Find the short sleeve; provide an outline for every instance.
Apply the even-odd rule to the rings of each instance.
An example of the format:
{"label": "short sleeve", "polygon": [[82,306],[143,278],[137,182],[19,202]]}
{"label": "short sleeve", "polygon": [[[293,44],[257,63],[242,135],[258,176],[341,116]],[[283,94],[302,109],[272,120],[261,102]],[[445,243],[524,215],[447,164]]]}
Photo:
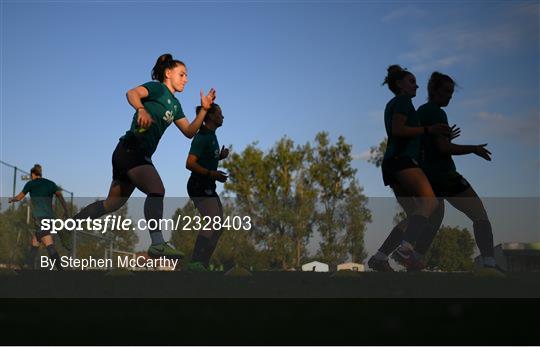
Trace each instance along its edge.
{"label": "short sleeve", "polygon": [[190,154],[197,156],[197,158],[201,158],[204,152],[205,142],[206,142],[204,137],[199,134],[197,134],[192,141],[189,153]]}
{"label": "short sleeve", "polygon": [[178,120],[185,117],[185,115],[182,108],[180,103],[178,102],[177,101],[176,105],[178,108],[175,113],[174,117],[174,121]]}
{"label": "short sleeve", "polygon": [[51,186],[52,192],[53,194],[57,192],[62,190],[57,184],[51,181]]}
{"label": "short sleeve", "polygon": [[148,90],[148,99],[156,99],[162,95],[163,93],[163,88],[162,84],[158,82],[152,81],[153,82],[148,82],[143,84],[142,86]]}
{"label": "short sleeve", "polygon": [[408,115],[413,111],[414,111],[414,107],[412,104],[411,98],[407,97],[398,97],[398,98],[394,107],[394,113],[398,113],[403,114],[407,116]]}
{"label": "short sleeve", "polygon": [[441,109],[440,112],[440,123],[444,123],[444,124],[448,125],[448,120],[447,115],[445,111]]}
{"label": "short sleeve", "polygon": [[22,192],[25,194],[27,194],[31,189],[31,182],[33,181],[30,181],[26,183],[23,188]]}
{"label": "short sleeve", "polygon": [[430,111],[428,104],[427,104],[420,106],[417,111],[417,114],[419,118],[420,124],[422,126],[428,126],[433,124],[433,118]]}
{"label": "short sleeve", "polygon": [[420,124],[423,126],[428,126],[440,123],[447,123],[446,119],[446,115],[442,109],[435,105],[431,103],[427,103],[418,108],[417,113],[420,120]]}

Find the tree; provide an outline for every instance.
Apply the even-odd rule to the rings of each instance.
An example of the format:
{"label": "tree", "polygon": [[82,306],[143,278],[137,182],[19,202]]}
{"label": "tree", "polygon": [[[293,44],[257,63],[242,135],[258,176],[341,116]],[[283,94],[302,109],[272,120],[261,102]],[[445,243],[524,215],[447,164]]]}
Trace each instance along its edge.
{"label": "tree", "polygon": [[[255,240],[253,236],[249,231],[242,228],[238,231],[233,228],[224,228],[222,234],[211,262],[216,266],[223,266],[225,270],[232,267],[236,264],[246,268],[261,269],[269,268],[267,258],[263,252],[257,248]],[[235,210],[235,206],[232,199],[222,199],[224,208],[224,217],[240,216]]]}
{"label": "tree", "polygon": [[474,247],[475,243],[468,230],[464,228],[460,229],[456,227],[443,226],[435,238],[425,257],[428,269],[438,269],[444,271],[469,271],[473,269],[474,265],[473,261]]}
{"label": "tree", "polygon": [[253,144],[249,145],[241,154],[233,153],[224,163],[224,167],[229,171],[229,179],[225,186],[226,191],[235,194],[236,210],[241,216],[250,216],[253,221],[253,234],[258,246],[269,258],[268,263],[279,264],[279,268],[286,269],[292,265],[300,266],[301,260],[305,254],[305,247],[312,232],[312,222],[314,215],[315,193],[311,186],[306,163],[310,148],[309,146],[295,146],[292,140],[285,137],[280,140],[265,154]]}
{"label": "tree", "polygon": [[[111,229],[110,233],[114,239],[114,248],[123,251],[130,252],[134,252],[135,246],[138,243],[139,239],[135,231],[130,228],[129,230]],[[111,215],[120,216],[124,220],[129,218],[128,213],[128,204],[126,203],[118,210]]]}
{"label": "tree", "polygon": [[326,131],[316,134],[316,145],[310,165],[310,170],[312,181],[319,193],[318,198],[319,206],[316,218],[316,225],[322,239],[318,255],[323,261],[334,264],[344,261],[347,256],[347,246],[344,240],[346,231],[340,218],[340,212],[344,208],[343,204],[349,193],[348,187],[354,179],[356,172],[350,165],[352,158],[351,154],[352,146],[346,143],[344,137],[340,136],[336,144],[331,145]]}
{"label": "tree", "polygon": [[9,208],[0,214],[0,263],[12,265],[22,264],[30,247],[30,241],[35,231],[34,222],[32,216],[27,224],[27,218],[29,199],[25,199],[13,208]]}
{"label": "tree", "polygon": [[[382,164],[387,146],[388,139],[385,137],[379,144],[378,146],[372,146],[370,149],[370,157],[367,161],[379,168],[383,165]],[[398,224],[407,217],[405,212],[399,203],[397,207],[398,210],[394,216],[393,221],[394,226]]]}
{"label": "tree", "polygon": [[272,267],[286,269],[291,266],[300,267],[301,263],[308,258],[307,243],[316,230],[321,236],[319,259],[335,263],[342,261],[350,255],[358,259],[365,257],[363,250],[363,236],[365,225],[371,218],[365,204],[367,200],[362,194],[362,189],[354,178],[356,170],[351,167],[351,146],[341,136],[335,144],[330,144],[327,133],[321,132],[315,138],[316,146],[312,147],[310,143],[303,145],[295,145],[291,139],[283,137],[266,153],[257,148],[255,143],[250,145],[240,154],[234,153],[223,163],[229,174],[229,179],[225,186],[226,192],[235,194],[235,210],[241,215],[251,216],[253,220],[253,239],[261,257]]}
{"label": "tree", "polygon": [[[20,202],[0,213],[0,263],[5,263],[13,265],[18,264],[22,264],[25,260],[31,244],[31,238],[35,235],[36,227],[31,209],[31,200],[28,196]],[[68,251],[63,248],[58,240],[58,236],[53,234],[57,251],[62,256],[67,255]],[[53,212],[57,218],[61,218],[63,210],[58,202],[53,203]],[[46,255],[47,253],[42,246],[39,255]],[[53,202],[57,200],[53,198]]]}
{"label": "tree", "polygon": [[[103,258],[105,252],[109,250],[111,245],[111,240],[113,243],[113,249],[129,252],[134,252],[134,248],[138,241],[138,237],[134,230],[125,230],[114,228],[113,229],[109,221],[106,232],[104,233],[100,230],[85,229],[84,233],[77,233],[76,238],[76,245],[74,245],[76,252],[76,257],[79,258],[96,257]],[[116,211],[101,217],[103,228],[105,224],[105,218],[109,215],[116,216],[117,221],[119,217],[123,220],[128,219],[128,202],[121,207],[121,208]],[[83,228],[87,225],[83,222],[82,226]]]}
{"label": "tree", "polygon": [[345,228],[345,243],[352,262],[362,263],[367,256],[365,249],[364,236],[366,228],[366,224],[372,221],[370,210],[366,207],[367,199],[362,193],[363,189],[359,185],[357,181],[353,180],[349,186],[348,193],[345,199],[345,204],[341,218],[344,222]]}
{"label": "tree", "polygon": [[[224,228],[216,249],[211,260],[211,264],[218,266],[222,265],[226,268],[231,268],[235,263],[245,267],[264,268],[265,266],[264,259],[256,248],[253,238],[250,233],[244,230],[235,230],[231,228]],[[197,230],[173,230],[171,242],[175,247],[185,253],[187,258],[191,258],[198,232]],[[176,210],[172,217],[174,221],[180,216],[188,216],[192,218],[200,215],[193,202],[190,199],[183,207]],[[224,210],[224,220],[228,216],[239,216],[234,211],[233,204],[227,199],[222,199]]]}
{"label": "tree", "polygon": [[387,138],[385,137],[378,146],[372,146],[370,149],[370,157],[367,161],[373,164],[377,167],[381,167],[384,156],[387,146]]}
{"label": "tree", "polygon": [[[190,230],[184,230],[185,223],[183,222],[178,225],[182,228],[179,230],[172,230],[170,242],[174,245],[175,248],[179,250],[185,254],[187,258],[191,258],[193,249],[198,232],[192,229]],[[171,220],[176,220],[180,217],[182,222],[183,216],[187,216],[192,219],[196,216],[200,216],[200,215],[192,201],[188,200],[182,208],[178,208],[174,213]]]}

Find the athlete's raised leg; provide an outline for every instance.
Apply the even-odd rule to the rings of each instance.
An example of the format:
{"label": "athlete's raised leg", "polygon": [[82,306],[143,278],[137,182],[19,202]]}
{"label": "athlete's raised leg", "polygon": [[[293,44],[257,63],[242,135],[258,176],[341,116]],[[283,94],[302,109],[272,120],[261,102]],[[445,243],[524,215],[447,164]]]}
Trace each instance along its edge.
{"label": "athlete's raised leg", "polygon": [[473,229],[476,243],[485,265],[488,266],[495,266],[494,251],[494,245],[492,229],[487,213],[481,200],[471,186],[468,189],[452,197],[448,197],[447,200],[450,204],[463,213],[473,222]]}

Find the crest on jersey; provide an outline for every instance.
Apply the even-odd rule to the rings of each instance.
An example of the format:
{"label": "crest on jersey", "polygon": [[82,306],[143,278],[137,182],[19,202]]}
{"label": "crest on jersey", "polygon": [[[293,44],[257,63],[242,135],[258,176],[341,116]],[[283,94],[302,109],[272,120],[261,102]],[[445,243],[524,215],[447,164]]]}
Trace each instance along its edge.
{"label": "crest on jersey", "polygon": [[164,117],[163,115],[163,120],[169,124],[173,121],[174,118],[171,111],[167,110],[165,113]]}

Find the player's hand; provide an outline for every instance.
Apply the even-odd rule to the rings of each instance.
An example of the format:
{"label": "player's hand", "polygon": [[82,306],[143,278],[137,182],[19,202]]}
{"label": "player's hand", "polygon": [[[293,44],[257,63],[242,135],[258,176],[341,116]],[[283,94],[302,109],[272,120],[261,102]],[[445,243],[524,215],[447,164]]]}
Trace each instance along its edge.
{"label": "player's hand", "polygon": [[220,152],[220,160],[227,158],[229,154],[229,149],[224,147],[223,145],[222,148]]}
{"label": "player's hand", "polygon": [[9,198],[8,201],[8,203],[12,203],[18,201],[14,198]]}
{"label": "player's hand", "polygon": [[485,148],[488,145],[486,144],[476,145],[474,152],[477,155],[483,158],[488,161],[491,161],[491,152]]}
{"label": "player's hand", "polygon": [[213,103],[216,97],[216,92],[212,87],[209,92],[206,96],[204,95],[202,89],[200,92],[201,102],[201,106],[204,110],[208,111]]}
{"label": "player's hand", "polygon": [[450,140],[452,140],[460,136],[460,132],[461,132],[460,128],[456,127],[458,126],[454,124],[450,129]]}
{"label": "player's hand", "polygon": [[428,131],[431,134],[437,134],[446,136],[450,136],[451,132],[451,128],[446,124],[438,123],[440,124],[435,124],[431,126],[429,126]]}
{"label": "player's hand", "polygon": [[216,171],[210,171],[210,177],[214,180],[216,180],[223,183],[226,182],[226,181],[228,177],[226,173],[218,170]]}
{"label": "player's hand", "polygon": [[140,129],[147,129],[151,126],[154,121],[146,109],[142,108],[139,108],[137,112],[137,124]]}

